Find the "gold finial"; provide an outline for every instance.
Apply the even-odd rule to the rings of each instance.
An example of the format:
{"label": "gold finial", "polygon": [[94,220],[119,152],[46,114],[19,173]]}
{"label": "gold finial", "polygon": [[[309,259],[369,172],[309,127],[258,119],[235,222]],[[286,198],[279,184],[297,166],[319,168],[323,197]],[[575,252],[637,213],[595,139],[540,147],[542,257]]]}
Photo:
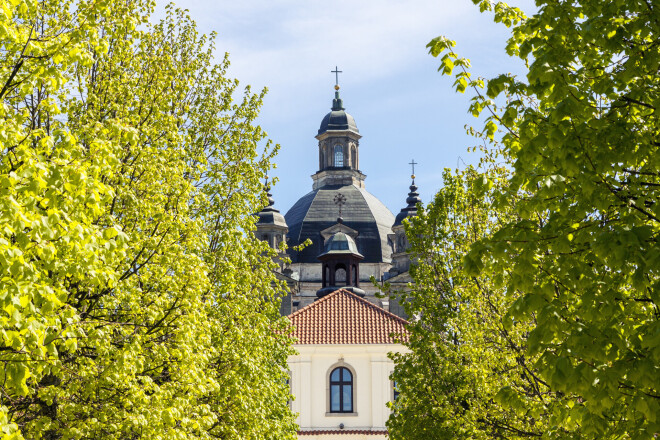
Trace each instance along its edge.
{"label": "gold finial", "polygon": [[337,89],[337,92],[340,88],[340,86],[339,85],[335,85],[334,87],[336,91]]}
{"label": "gold finial", "polygon": [[412,161],[409,163],[412,167],[412,173],[411,177],[413,180],[414,182],[415,176],[415,165],[419,164],[412,159]]}

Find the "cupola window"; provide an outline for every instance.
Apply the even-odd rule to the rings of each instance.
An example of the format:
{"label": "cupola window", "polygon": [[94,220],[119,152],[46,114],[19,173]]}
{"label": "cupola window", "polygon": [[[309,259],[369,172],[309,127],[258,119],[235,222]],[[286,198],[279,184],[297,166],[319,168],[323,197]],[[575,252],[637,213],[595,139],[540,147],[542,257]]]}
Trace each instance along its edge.
{"label": "cupola window", "polygon": [[347,273],[346,268],[342,265],[338,265],[335,271],[335,286],[343,286],[347,285]]}
{"label": "cupola window", "polygon": [[338,144],[334,146],[334,166],[337,167],[343,167],[344,165],[344,160],[343,147]]}

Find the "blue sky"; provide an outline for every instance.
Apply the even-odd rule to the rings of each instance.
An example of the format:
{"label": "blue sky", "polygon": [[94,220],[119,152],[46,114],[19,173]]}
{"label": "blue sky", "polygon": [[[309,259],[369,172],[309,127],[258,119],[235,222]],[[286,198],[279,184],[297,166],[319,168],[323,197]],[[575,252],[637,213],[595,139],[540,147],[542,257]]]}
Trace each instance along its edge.
{"label": "blue sky", "polygon": [[[322,118],[330,110],[335,76],[330,72],[336,65],[344,72],[340,75],[341,95],[347,112],[353,115],[363,137],[360,142],[360,167],[366,175],[366,189],[384,202],[395,215],[405,205],[411,173],[408,163],[414,158],[419,164],[416,169],[417,181],[423,201],[428,202],[442,185],[441,170],[476,162],[479,158],[466,150],[477,141],[465,134],[464,125],[478,122],[467,112],[470,94],[455,94],[451,79],[437,72],[439,60],[429,55],[425,46],[434,36],[443,35],[457,41],[456,52],[472,61],[472,76],[492,77],[504,72],[522,72],[522,63],[505,55],[507,28],[493,22],[491,13],[482,13],[468,0],[337,0],[333,2],[280,0],[178,0],[177,6],[186,8],[203,33],[217,32],[218,58],[228,51],[232,65],[229,73],[244,85],[269,89],[259,120],[271,139],[281,145],[274,174],[279,180],[273,190],[276,207],[284,213],[312,187],[311,176],[318,168],[317,131]],[[512,2],[530,14],[534,7],[531,0]],[[166,3],[158,0],[159,8]]]}

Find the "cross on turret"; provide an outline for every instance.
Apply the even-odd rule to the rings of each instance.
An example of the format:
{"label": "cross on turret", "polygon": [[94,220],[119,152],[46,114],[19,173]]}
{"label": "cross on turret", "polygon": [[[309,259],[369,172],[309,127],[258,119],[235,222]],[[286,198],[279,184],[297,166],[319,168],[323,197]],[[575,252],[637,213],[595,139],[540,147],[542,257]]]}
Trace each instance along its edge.
{"label": "cross on turret", "polygon": [[336,77],[336,88],[340,87],[339,86],[338,81],[338,75],[339,73],[343,73],[343,71],[339,71],[337,66],[336,65],[335,70],[331,71],[331,73],[335,73]]}
{"label": "cross on turret", "polygon": [[418,163],[414,161],[414,159],[412,159],[412,161],[409,163],[412,167],[412,173],[413,177],[415,173],[415,165],[419,164]]}

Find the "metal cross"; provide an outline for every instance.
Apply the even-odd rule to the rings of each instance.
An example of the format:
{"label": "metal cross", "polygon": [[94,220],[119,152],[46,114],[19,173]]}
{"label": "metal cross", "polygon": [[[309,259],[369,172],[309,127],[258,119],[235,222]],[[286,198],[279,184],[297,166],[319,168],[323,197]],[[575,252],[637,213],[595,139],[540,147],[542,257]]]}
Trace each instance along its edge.
{"label": "metal cross", "polygon": [[335,204],[338,205],[339,209],[339,217],[343,216],[342,215],[342,207],[346,202],[346,198],[343,194],[339,193],[337,193],[333,199]]}
{"label": "metal cross", "polygon": [[408,164],[412,165],[412,173],[414,176],[415,172],[415,165],[419,164],[415,162],[413,158],[412,160],[413,161]]}
{"label": "metal cross", "polygon": [[336,84],[338,87],[338,73],[343,73],[343,71],[339,71],[337,66],[336,65],[335,70],[331,71],[331,73],[335,73],[336,77]]}

